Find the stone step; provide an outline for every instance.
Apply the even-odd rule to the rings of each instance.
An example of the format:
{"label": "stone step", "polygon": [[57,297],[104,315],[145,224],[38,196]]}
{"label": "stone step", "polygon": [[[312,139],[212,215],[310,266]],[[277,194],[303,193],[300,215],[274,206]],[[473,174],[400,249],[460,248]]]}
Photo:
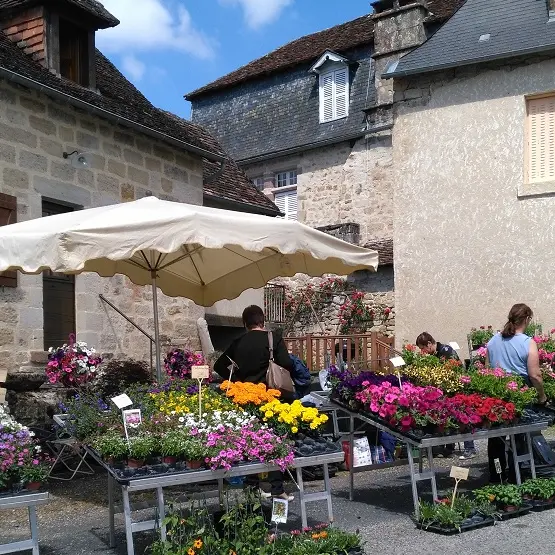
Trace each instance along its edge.
{"label": "stone step", "polygon": [[46,381],[45,366],[44,364],[35,363],[35,364],[30,363],[14,371],[9,371],[5,381],[5,387],[7,390],[19,392],[28,391],[34,391],[39,389],[42,384]]}

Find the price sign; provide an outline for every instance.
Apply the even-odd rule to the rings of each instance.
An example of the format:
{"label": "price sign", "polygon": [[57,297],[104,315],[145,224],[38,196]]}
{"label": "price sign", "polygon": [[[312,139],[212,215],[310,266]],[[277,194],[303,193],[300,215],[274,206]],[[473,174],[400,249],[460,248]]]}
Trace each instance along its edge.
{"label": "price sign", "polygon": [[502,470],[499,458],[495,458],[497,459],[494,459],[494,462],[496,473],[500,475],[502,474]]}
{"label": "price sign", "polygon": [[396,368],[404,366],[406,364],[404,360],[401,356],[397,356],[390,359],[390,361],[393,365]]}
{"label": "price sign", "polygon": [[454,351],[460,350],[460,347],[458,343],[456,342],[450,342],[449,345]]}
{"label": "price sign", "polygon": [[111,401],[120,409],[122,409],[133,404],[132,400],[131,400],[127,394],[122,394],[120,395],[112,398]]}
{"label": "price sign", "polygon": [[469,475],[469,468],[468,468],[453,466],[450,473],[450,477],[455,479],[458,480],[467,480]]}
{"label": "price sign", "polygon": [[208,365],[198,365],[196,366],[192,366],[191,371],[191,375],[192,379],[208,379],[210,374],[210,369]]}

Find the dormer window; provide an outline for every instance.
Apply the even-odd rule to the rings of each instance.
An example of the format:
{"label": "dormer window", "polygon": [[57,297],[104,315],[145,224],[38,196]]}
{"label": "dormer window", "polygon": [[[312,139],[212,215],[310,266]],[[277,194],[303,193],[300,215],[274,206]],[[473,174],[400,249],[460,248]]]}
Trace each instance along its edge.
{"label": "dormer window", "polygon": [[312,67],[310,71],[319,75],[319,103],[320,123],[325,123],[347,117],[349,113],[349,68],[347,59],[328,50]]}
{"label": "dormer window", "polygon": [[90,86],[89,58],[89,32],[66,20],[59,18],[59,55],[60,63],[59,67],[60,75],[76,83],[86,86]]}

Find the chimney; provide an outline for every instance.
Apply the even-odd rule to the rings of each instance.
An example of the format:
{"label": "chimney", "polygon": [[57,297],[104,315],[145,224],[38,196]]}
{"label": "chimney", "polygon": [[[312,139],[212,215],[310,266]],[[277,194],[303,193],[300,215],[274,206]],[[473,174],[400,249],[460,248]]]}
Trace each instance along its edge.
{"label": "chimney", "polygon": [[0,23],[0,27],[8,38],[17,44],[27,54],[32,56],[34,60],[39,62],[46,67],[47,66],[46,55],[46,29],[44,8],[40,6],[23,11],[6,19]]}
{"label": "chimney", "polygon": [[425,42],[426,36],[425,21],[429,14],[426,0],[382,0],[375,5],[375,12],[372,17],[374,21],[374,42],[375,78],[377,93],[377,105],[385,105],[393,103],[393,84],[391,80],[384,81],[380,78],[389,64],[399,59],[413,49]]}

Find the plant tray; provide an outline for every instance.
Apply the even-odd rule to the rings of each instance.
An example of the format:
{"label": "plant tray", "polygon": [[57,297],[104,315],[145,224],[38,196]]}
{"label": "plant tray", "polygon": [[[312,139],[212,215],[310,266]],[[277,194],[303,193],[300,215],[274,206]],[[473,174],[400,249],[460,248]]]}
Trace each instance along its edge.
{"label": "plant tray", "polygon": [[460,530],[456,528],[447,528],[435,525],[424,526],[420,523],[416,523],[416,527],[421,530],[449,536],[458,534],[493,525],[495,521],[492,517],[484,519],[485,520],[480,523],[471,524],[460,527]]}
{"label": "plant tray", "polygon": [[530,512],[534,507],[530,504],[523,504],[520,508],[515,511],[510,512],[500,511],[499,510],[500,520],[507,520],[519,517],[524,515]]}
{"label": "plant tray", "polygon": [[554,507],[555,503],[554,501],[548,501],[532,500],[528,502],[531,506],[531,510],[535,512],[539,512],[552,509]]}

